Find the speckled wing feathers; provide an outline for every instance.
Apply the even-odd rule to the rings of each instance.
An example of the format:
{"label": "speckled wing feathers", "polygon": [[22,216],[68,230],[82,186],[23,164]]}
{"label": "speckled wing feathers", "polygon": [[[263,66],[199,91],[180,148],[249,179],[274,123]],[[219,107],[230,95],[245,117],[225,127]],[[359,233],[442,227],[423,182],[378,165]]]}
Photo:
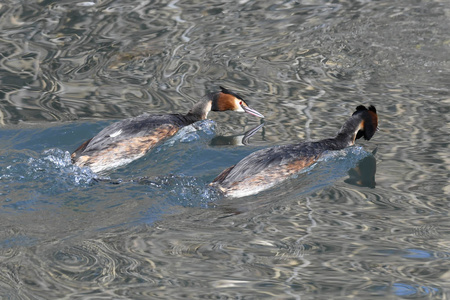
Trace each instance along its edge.
{"label": "speckled wing feathers", "polygon": [[[298,160],[308,160],[312,158],[316,159],[321,152],[317,147],[312,147],[310,142],[300,144],[280,146],[260,150],[253,153],[248,156],[235,165],[231,170],[226,170],[213,181],[223,186],[231,185],[236,182],[240,182],[246,179],[257,175],[264,171],[267,171],[273,168],[282,168],[285,166],[294,167]],[[223,177],[224,173],[228,171],[228,175],[224,178]]]}
{"label": "speckled wing feathers", "polygon": [[184,116],[180,115],[154,115],[144,114],[134,118],[123,120],[112,124],[106,127],[93,138],[86,147],[82,154],[87,154],[109,148],[112,145],[124,142],[136,138],[151,136],[157,130],[163,129],[165,124],[171,124],[170,128],[176,128],[186,125],[183,119]]}
{"label": "speckled wing feathers", "polygon": [[71,155],[73,163],[81,167],[86,166],[90,167],[94,172],[98,172],[124,165],[145,155],[151,148],[164,139],[173,135],[182,127],[197,121],[186,116],[177,114],[167,115],[154,115],[144,114],[133,118],[124,120],[111,124],[94,137],[84,143]]}

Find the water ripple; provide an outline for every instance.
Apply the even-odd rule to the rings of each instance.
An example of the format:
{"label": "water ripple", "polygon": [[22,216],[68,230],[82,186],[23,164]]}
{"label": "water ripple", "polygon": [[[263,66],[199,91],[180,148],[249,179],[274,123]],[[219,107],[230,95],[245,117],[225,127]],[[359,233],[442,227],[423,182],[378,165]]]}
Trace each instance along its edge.
{"label": "water ripple", "polygon": [[[449,9],[447,1],[283,1],[161,1],[157,0],[55,1],[5,1],[0,4],[0,206],[1,297],[29,299],[167,298],[302,299],[448,298],[449,255],[448,192],[449,60]],[[162,113],[184,112],[209,91],[216,90],[219,84],[240,92],[251,105],[266,115],[265,128],[245,147],[210,145],[214,132],[227,135],[245,131],[259,122],[242,114],[210,113],[217,125],[186,133],[160,145],[151,155],[111,174],[106,183],[87,170],[71,166],[67,153],[113,121],[146,112]],[[284,185],[257,196],[224,203],[205,187],[220,171],[261,147],[331,137],[359,104],[376,105],[380,116],[380,129],[370,142],[358,141],[368,152],[356,147],[331,155]],[[377,176],[361,181],[361,168],[353,168],[364,158],[371,158]],[[375,156],[368,150],[377,147]]]}

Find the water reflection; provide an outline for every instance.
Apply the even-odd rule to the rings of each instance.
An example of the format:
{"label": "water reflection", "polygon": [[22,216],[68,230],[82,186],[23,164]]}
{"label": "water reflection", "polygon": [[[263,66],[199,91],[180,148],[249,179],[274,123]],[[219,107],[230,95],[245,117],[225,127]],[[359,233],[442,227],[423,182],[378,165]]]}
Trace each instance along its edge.
{"label": "water reflection", "polygon": [[376,168],[376,162],[375,155],[378,149],[376,149],[371,153],[373,154],[366,157],[359,161],[356,167],[349,170],[348,172],[349,178],[345,180],[345,182],[354,185],[358,186],[363,187],[375,188],[376,184],[375,180]]}
{"label": "water reflection", "polygon": [[228,135],[222,135],[216,136],[211,140],[210,145],[213,146],[234,146],[245,145],[249,144],[250,140],[250,138],[254,135],[262,128],[262,132],[261,133],[262,139],[264,139],[264,128],[263,128],[265,124],[264,120],[261,120],[261,124],[247,131],[242,134]]}
{"label": "water reflection", "polygon": [[[0,3],[0,258],[0,297],[8,299],[113,298],[150,298],[181,299],[190,298],[371,299],[412,298],[449,299],[449,167],[448,136],[450,8],[448,1],[238,1],[150,1],[118,0],[76,2],[7,0]],[[156,149],[152,159],[145,158],[115,173],[111,180],[131,180],[122,184],[103,184],[86,170],[72,169],[64,155],[113,121],[150,112],[185,111],[206,91],[221,84],[248,95],[251,105],[262,107],[268,121],[244,147],[216,147],[209,144],[214,135],[207,130],[178,137]],[[228,203],[209,202],[215,195],[205,193],[205,186],[220,171],[258,149],[302,139],[313,140],[333,131],[357,103],[374,104],[379,109],[382,130],[373,141],[378,147],[375,169],[374,157],[355,154],[348,162],[332,157],[283,186],[256,197]],[[221,135],[229,136],[258,125],[256,121],[219,114],[213,116]],[[150,182],[137,183],[138,176],[151,178]]]}

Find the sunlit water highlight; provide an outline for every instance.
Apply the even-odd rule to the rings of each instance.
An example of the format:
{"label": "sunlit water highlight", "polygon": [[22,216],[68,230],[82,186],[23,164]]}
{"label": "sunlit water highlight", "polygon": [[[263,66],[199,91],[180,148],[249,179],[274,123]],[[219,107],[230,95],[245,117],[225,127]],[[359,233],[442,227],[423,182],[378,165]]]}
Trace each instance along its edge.
{"label": "sunlit water highlight", "polygon": [[[0,272],[0,298],[9,299],[385,299],[448,299],[450,295],[449,157],[450,91],[450,7],[448,1],[201,1],[6,1],[0,2]],[[265,124],[245,145],[241,135],[260,123],[256,118],[232,113],[210,113],[211,120],[184,129],[132,164],[102,175],[71,165],[68,154],[111,122],[145,113],[184,113],[205,93],[216,90],[220,84],[236,91],[266,117]],[[216,175],[252,152],[265,147],[331,137],[359,104],[375,104],[380,116],[380,129],[371,141],[358,141],[358,146],[326,154],[317,164],[268,191],[240,199],[225,199],[207,186]]]}

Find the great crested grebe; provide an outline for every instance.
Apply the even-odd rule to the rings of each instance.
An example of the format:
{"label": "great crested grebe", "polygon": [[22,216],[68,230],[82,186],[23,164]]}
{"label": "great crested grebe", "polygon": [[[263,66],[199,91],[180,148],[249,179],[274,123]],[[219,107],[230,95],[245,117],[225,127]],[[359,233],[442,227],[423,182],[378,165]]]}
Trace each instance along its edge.
{"label": "great crested grebe", "polygon": [[278,146],[260,150],[252,153],[237,163],[237,164],[226,169],[214,179],[210,185],[219,189],[225,196],[232,197],[241,197],[256,194],[277,184],[316,162],[323,153],[328,150],[339,150],[354,145],[356,139],[363,137],[367,140],[371,139],[377,129],[378,123],[378,117],[374,106],[365,107],[361,105],[357,107],[355,112],[352,115],[344,124],[337,134],[336,137],[313,142],[304,142],[297,144]]}
{"label": "great crested grebe", "polygon": [[225,111],[230,110],[240,112],[245,112],[263,119],[263,115],[248,106],[241,96],[220,86],[221,91],[212,93],[209,96],[195,104],[187,114],[176,114],[152,115],[146,113],[136,117],[123,120],[109,125],[92,138],[88,140],[81,145],[71,154],[72,162],[76,165],[81,167],[86,166],[90,167],[94,172],[101,172],[125,165],[145,155],[156,144],[164,139],[172,136],[181,128],[207,118],[209,111]]}

